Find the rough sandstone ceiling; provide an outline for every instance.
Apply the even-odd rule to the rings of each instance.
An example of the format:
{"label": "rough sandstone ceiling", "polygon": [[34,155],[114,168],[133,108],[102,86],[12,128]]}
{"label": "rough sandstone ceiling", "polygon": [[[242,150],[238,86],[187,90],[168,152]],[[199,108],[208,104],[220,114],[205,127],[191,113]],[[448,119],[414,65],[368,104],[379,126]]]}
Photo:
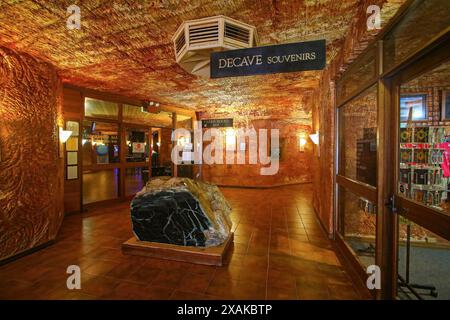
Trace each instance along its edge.
{"label": "rough sandstone ceiling", "polygon": [[[232,113],[245,117],[270,117],[296,119],[300,122],[310,122],[310,101],[313,90],[318,84],[320,72],[316,71],[208,80],[198,78],[187,73],[176,64],[170,38],[183,21],[217,15],[225,15],[255,26],[258,32],[260,45],[264,45],[321,39],[326,39],[328,62],[336,55],[347,31],[354,19],[355,13],[361,1],[355,0],[226,0],[219,1],[195,0],[126,1],[74,0],[51,1],[45,0],[0,0],[0,44],[32,55],[45,60],[56,66],[63,81],[67,83],[141,99],[157,100],[164,104],[196,110],[205,110],[217,114]],[[72,3],[81,7],[81,30],[67,30],[66,25],[66,9]],[[396,7],[396,3],[404,1],[389,0],[387,4]]]}

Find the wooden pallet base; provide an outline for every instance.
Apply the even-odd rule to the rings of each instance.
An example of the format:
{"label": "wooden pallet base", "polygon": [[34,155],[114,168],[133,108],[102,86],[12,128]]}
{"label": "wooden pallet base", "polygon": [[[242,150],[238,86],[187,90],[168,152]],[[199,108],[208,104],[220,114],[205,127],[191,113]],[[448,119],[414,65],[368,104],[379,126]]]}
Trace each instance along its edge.
{"label": "wooden pallet base", "polygon": [[140,241],[133,237],[122,244],[122,250],[123,254],[144,256],[149,257],[172,260],[207,265],[223,266],[226,253],[233,241],[234,234],[230,232],[230,235],[222,245],[215,247],[204,248],[174,245],[162,243]]}

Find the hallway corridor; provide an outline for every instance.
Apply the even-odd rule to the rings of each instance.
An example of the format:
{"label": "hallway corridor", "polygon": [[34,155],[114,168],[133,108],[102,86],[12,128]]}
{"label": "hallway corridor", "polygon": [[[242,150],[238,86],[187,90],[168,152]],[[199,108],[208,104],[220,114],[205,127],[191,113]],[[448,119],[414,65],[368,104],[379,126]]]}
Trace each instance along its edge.
{"label": "hallway corridor", "polygon": [[[0,267],[0,299],[356,299],[360,298],[350,278],[343,269],[316,217],[311,204],[313,186],[306,184],[267,189],[252,189],[220,188],[233,208],[232,216],[234,235],[234,245],[227,258],[227,266],[213,267],[164,260],[122,255],[121,244],[132,236],[131,231],[129,204],[124,203],[66,217],[54,245]],[[78,265],[81,269],[81,290],[68,290],[66,286],[66,268],[70,265]]]}

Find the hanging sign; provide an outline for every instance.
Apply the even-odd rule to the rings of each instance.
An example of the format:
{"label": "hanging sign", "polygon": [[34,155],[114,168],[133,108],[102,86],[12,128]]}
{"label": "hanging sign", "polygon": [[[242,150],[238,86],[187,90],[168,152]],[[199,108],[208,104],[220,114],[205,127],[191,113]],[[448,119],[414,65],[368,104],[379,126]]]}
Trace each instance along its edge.
{"label": "hanging sign", "polygon": [[322,70],[326,64],[326,45],[325,40],[318,40],[316,41],[302,42],[242,49],[217,52],[212,52],[210,57],[211,73],[211,78],[232,77],[265,74],[291,72],[311,70]]}
{"label": "hanging sign", "polygon": [[208,119],[202,120],[202,127],[204,128],[208,128],[227,127],[233,127],[233,119],[231,118],[227,118],[229,119]]}

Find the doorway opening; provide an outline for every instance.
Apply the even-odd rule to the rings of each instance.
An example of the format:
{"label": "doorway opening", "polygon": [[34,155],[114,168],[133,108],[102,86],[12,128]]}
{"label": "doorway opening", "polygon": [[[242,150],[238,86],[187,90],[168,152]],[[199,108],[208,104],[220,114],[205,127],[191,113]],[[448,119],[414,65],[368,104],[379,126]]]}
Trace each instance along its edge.
{"label": "doorway opening", "polygon": [[173,176],[173,171],[170,159],[170,154],[172,147],[173,113],[164,111],[151,113],[138,106],[103,100],[89,97],[84,97],[84,116],[82,124],[81,156],[82,160],[82,202],[83,206],[111,201],[124,200],[132,197],[141,190],[151,176]]}

